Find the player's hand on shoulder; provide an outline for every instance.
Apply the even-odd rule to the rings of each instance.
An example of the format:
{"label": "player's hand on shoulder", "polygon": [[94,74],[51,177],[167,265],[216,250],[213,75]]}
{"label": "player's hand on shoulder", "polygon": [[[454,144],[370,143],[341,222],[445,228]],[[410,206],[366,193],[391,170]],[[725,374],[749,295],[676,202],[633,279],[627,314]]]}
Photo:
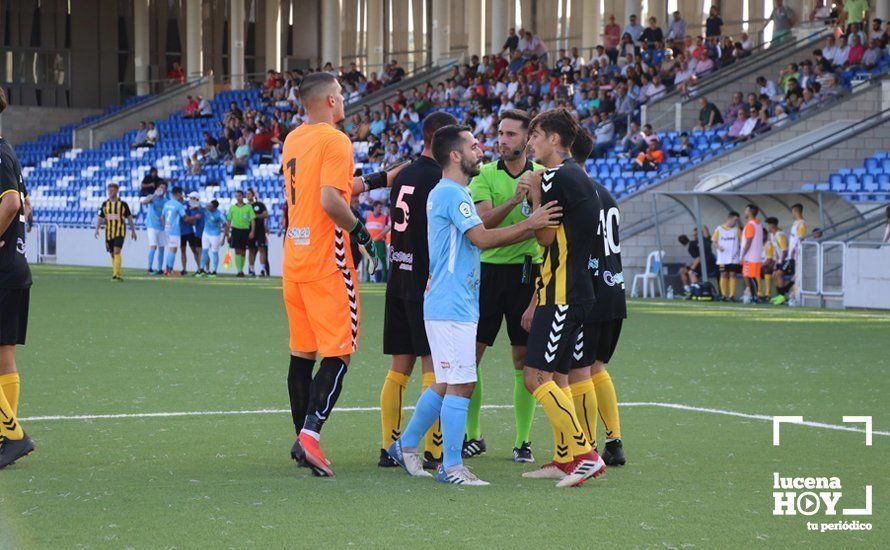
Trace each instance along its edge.
{"label": "player's hand on shoulder", "polygon": [[387,187],[392,187],[395,178],[411,161],[407,159],[391,168],[386,171],[387,183]]}
{"label": "player's hand on shoulder", "polygon": [[537,209],[528,217],[527,221],[531,229],[535,230],[544,228],[558,224],[562,216],[562,207],[558,205],[558,201],[551,201]]}

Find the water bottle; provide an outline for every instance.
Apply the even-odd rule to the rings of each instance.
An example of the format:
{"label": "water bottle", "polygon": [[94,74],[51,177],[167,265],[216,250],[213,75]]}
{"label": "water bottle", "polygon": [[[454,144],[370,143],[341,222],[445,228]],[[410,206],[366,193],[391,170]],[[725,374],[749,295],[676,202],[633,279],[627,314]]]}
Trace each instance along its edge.
{"label": "water bottle", "polygon": [[672,286],[673,285],[669,285],[666,292],[666,299],[671,300],[674,298],[674,290]]}

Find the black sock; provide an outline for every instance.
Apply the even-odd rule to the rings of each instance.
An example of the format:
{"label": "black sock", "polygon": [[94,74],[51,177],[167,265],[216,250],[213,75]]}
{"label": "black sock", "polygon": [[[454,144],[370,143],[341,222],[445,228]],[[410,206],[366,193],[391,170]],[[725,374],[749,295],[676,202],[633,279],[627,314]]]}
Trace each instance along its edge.
{"label": "black sock", "polygon": [[296,432],[298,435],[303,426],[310,397],[310,390],[312,379],[312,372],[314,367],[315,361],[312,359],[291,356],[287,383],[290,400],[292,416]]}
{"label": "black sock", "polygon": [[309,403],[303,429],[314,432],[319,434],[325,421],[329,416],[341,392],[343,379],[346,373],[347,367],[344,361],[339,358],[323,358],[311,385]]}

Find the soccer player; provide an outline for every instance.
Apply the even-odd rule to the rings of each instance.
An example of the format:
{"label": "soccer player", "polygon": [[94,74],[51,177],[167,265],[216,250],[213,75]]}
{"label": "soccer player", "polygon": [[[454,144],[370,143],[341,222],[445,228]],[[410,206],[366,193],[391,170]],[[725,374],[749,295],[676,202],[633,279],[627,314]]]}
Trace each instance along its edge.
{"label": "soccer player", "polygon": [[758,280],[761,276],[762,270],[763,246],[763,228],[761,223],[757,218],[760,209],[752,204],[748,204],[745,209],[746,224],[743,233],[743,241],[741,246],[742,274],[752,303],[758,303]]}
{"label": "soccer player", "polygon": [[444,443],[443,461],[438,470],[437,480],[444,483],[471,485],[489,485],[473,474],[462,462],[462,450],[469,402],[476,379],[475,340],[479,315],[480,250],[525,241],[533,231],[553,224],[561,216],[555,204],[547,204],[524,221],[505,228],[486,229],[477,214],[467,187],[471,178],[478,174],[483,153],[468,127],[451,125],[439,129],[433,136],[432,153],[442,169],[443,178],[430,193],[427,204],[430,275],[423,303],[425,328],[429,339],[436,382],[420,396],[413,416],[401,438],[391,443],[388,454],[412,476],[427,476],[418,448],[421,438],[440,416]]}
{"label": "soccer player", "polygon": [[202,271],[206,273],[209,277],[216,277],[219,263],[219,250],[222,243],[228,240],[228,226],[223,215],[219,209],[219,203],[216,199],[212,199],[203,210],[204,228],[202,236],[202,254],[201,263]]}
{"label": "soccer player", "polygon": [[245,251],[251,240],[255,238],[255,213],[252,206],[244,202],[244,192],[237,189],[234,194],[235,204],[230,205],[227,215],[227,221],[226,232],[231,235],[230,246],[235,252],[236,277],[244,277]]}
{"label": "soccer player", "polygon": [[736,283],[736,275],[739,271],[740,257],[739,259],[741,232],[738,227],[739,213],[730,210],[724,223],[716,228],[712,235],[713,248],[716,252],[716,259],[720,274],[719,285],[721,296],[724,301],[735,301]]}
{"label": "soccer player", "polygon": [[[776,283],[777,296],[771,302],[775,304],[782,304],[788,301],[787,294],[795,285],[796,281],[796,262],[800,254],[801,242],[807,235],[807,227],[805,219],[803,217],[803,204],[797,203],[791,206],[793,222],[788,234],[789,240],[788,253],[784,262],[780,264],[774,275],[774,279]],[[786,284],[784,281],[786,275],[792,275],[792,280]]]}
{"label": "soccer player", "polygon": [[162,217],[164,224],[164,232],[167,237],[166,258],[165,268],[163,274],[167,277],[174,275],[174,265],[176,257],[176,253],[181,241],[180,227],[180,222],[190,222],[196,219],[192,216],[188,216],[183,202],[183,189],[177,185],[171,192],[171,197],[165,204],[162,211]]}
{"label": "soccer player", "polygon": [[536,239],[541,246],[545,247],[541,272],[536,282],[536,306],[530,326],[524,375],[527,388],[543,406],[552,427],[557,451],[554,464],[567,475],[557,482],[557,487],[576,486],[605,472],[606,465],[589,443],[576,413],[568,384],[568,378],[575,352],[580,351],[588,357],[595,357],[594,338],[584,338],[579,351],[576,346],[583,325],[594,322],[595,292],[594,282],[589,272],[589,265],[595,256],[598,223],[603,215],[601,202],[584,169],[572,159],[570,149],[580,129],[573,116],[566,109],[555,109],[539,114],[530,123],[529,145],[537,161],[549,169],[542,174],[540,184],[530,186],[533,207],[538,208],[542,203],[554,201],[564,209],[561,222],[536,231]]}
{"label": "soccer player", "polygon": [[106,248],[112,258],[112,281],[122,281],[121,272],[121,252],[126,236],[126,223],[128,221],[133,241],[137,239],[135,228],[134,219],[127,203],[119,199],[119,185],[113,181],[107,187],[108,199],[102,203],[98,212],[94,236],[98,238],[101,225],[105,223],[105,236]]}
{"label": "soccer player", "polygon": [[188,202],[185,208],[185,215],[193,220],[189,223],[183,219],[180,222],[180,231],[181,235],[180,239],[182,268],[181,275],[187,274],[187,260],[188,252],[187,248],[191,248],[196,264],[196,276],[202,275],[201,254],[201,241],[204,224],[202,209],[200,203],[200,196],[195,190],[188,194]]}
{"label": "soccer player", "polygon": [[[12,146],[0,135],[0,470],[33,452],[35,448],[34,442],[24,431],[17,417],[20,380],[15,361],[15,346],[25,344],[28,319],[30,287],[32,283],[31,275],[25,254],[25,202],[26,192],[21,173],[21,168]],[[0,86],[0,114],[6,109],[7,102],[4,90]]]}
{"label": "soccer player", "polygon": [[[383,203],[380,201],[374,201],[372,210],[366,213],[365,219],[365,223],[374,244],[374,255],[377,260],[380,270],[374,273],[375,282],[386,282],[388,278],[387,253],[387,244],[386,237],[390,230],[389,223],[389,216],[383,212]],[[377,273],[380,274],[378,279]]]}
{"label": "soccer player", "polygon": [[[429,248],[427,236],[427,200],[430,193],[442,177],[442,171],[432,154],[432,137],[439,128],[458,123],[452,115],[439,111],[425,117],[421,128],[424,146],[421,156],[406,167],[394,179],[391,191],[391,272],[387,281],[383,333],[383,353],[392,357],[380,396],[382,441],[378,466],[390,467],[399,465],[387,454],[387,449],[402,433],[402,398],[417,359],[421,359],[422,377],[422,392],[436,382],[428,339],[423,320],[423,298],[429,275]],[[424,468],[435,469],[441,460],[442,448],[442,433],[437,421],[425,435]]]}
{"label": "soccer player", "polygon": [[767,299],[771,299],[771,286],[774,280],[777,284],[783,280],[774,276],[778,275],[785,277],[781,274],[780,267],[785,263],[789,250],[788,236],[779,227],[778,219],[774,217],[770,217],[765,220],[764,224],[766,229],[765,236],[768,240],[765,246],[765,255],[770,256],[769,252],[772,252],[771,261],[764,263],[764,295]]}
{"label": "soccer player", "polygon": [[248,265],[249,275],[254,276],[254,266],[258,255],[261,266],[259,276],[268,276],[270,271],[268,258],[267,221],[269,217],[269,213],[264,203],[260,201],[256,192],[253,188],[248,188],[247,193],[247,199],[253,210],[255,219],[254,236],[248,241],[249,256]]}
{"label": "soccer player", "polygon": [[[480,455],[487,450],[481,434],[480,415],[483,398],[483,381],[478,367],[487,348],[494,344],[504,319],[506,323],[515,375],[514,379],[513,398],[516,433],[512,458],[517,462],[534,462],[530,440],[530,434],[536,402],[524,385],[523,371],[528,333],[521,327],[521,318],[534,293],[534,278],[542,260],[540,246],[532,238],[515,244],[486,250],[481,255],[480,317],[476,340],[477,382],[470,402],[464,458]],[[518,179],[527,172],[544,168],[531,162],[526,155],[530,117],[522,110],[505,110],[500,113],[497,144],[500,160],[483,165],[479,174],[470,182],[470,190],[478,213],[486,228],[506,227],[521,222],[531,213],[531,205],[527,198],[528,187]]]}
{"label": "soccer player", "polygon": [[[140,198],[140,203],[147,205],[146,225],[149,246],[148,259],[148,275],[164,272],[164,252],[167,238],[164,232],[164,223],[162,219],[162,212],[167,200],[166,195],[167,185],[164,181],[157,183],[153,193]],[[153,269],[156,252],[158,257],[157,270]]]}
{"label": "soccer player", "polygon": [[[293,422],[299,436],[291,450],[291,457],[300,464],[304,461],[318,476],[332,476],[333,472],[319,445],[321,430],[337,402],[351,356],[359,348],[360,306],[350,240],[354,237],[369,255],[372,240],[362,221],[354,216],[349,205],[351,195],[388,185],[397,170],[372,174],[363,179],[354,177],[353,149],[348,137],[334,126],[344,119],[342,88],[334,75],[323,72],[307,75],[300,84],[300,96],[307,113],[307,121],[286,136],[282,157],[285,196],[288,203],[288,223],[283,263],[283,296],[289,321],[291,353],[288,384]],[[315,358],[321,356],[320,366],[313,379]]]}

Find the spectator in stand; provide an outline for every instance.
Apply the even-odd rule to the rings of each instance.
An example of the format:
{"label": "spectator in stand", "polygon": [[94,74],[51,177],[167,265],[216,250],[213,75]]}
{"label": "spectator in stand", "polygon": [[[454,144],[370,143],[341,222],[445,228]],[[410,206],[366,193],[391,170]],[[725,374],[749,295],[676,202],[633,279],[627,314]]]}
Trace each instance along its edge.
{"label": "spectator in stand", "polygon": [[198,116],[201,118],[213,118],[213,108],[211,102],[201,96],[198,96]]}
{"label": "spectator in stand", "polygon": [[879,62],[884,56],[884,50],[881,46],[881,42],[877,39],[870,39],[869,48],[864,53],[860,61],[861,65],[864,69],[870,70],[876,67]]}
{"label": "spectator in stand", "polygon": [[787,123],[788,117],[784,107],[778,104],[775,108],[774,115],[768,119],[769,127],[778,127],[782,126]]}
{"label": "spectator in stand", "polygon": [[618,47],[621,41],[622,33],[621,27],[616,22],[614,14],[611,14],[608,19],[608,23],[604,28],[603,40],[605,52],[609,57],[612,64],[617,63],[618,57]]}
{"label": "spectator in stand", "polygon": [[729,126],[728,130],[720,136],[720,141],[728,142],[737,141],[740,135],[742,129],[745,125],[748,118],[748,113],[747,109],[739,109],[737,118]]}
{"label": "spectator in stand", "polygon": [[800,66],[801,70],[799,81],[801,87],[805,88],[809,86],[816,81],[812,63],[808,60],[803,62],[802,62]]}
{"label": "spectator in stand", "polygon": [[771,118],[767,109],[763,109],[758,112],[758,116],[756,124],[754,130],[754,135],[759,135],[768,131],[772,129]]}
{"label": "spectator in stand", "polygon": [[825,0],[816,0],[815,5],[811,11],[810,17],[810,21],[824,22],[826,25],[830,24],[831,13],[832,11],[831,7],[826,5]]}
{"label": "spectator in stand", "polygon": [[833,73],[829,75],[827,84],[821,89],[821,95],[826,98],[836,98],[840,96],[844,93],[844,89],[840,84],[839,77]]}
{"label": "spectator in stand", "polygon": [[640,36],[640,41],[643,42],[648,49],[653,49],[656,47],[656,43],[664,43],[664,35],[662,30],[658,25],[656,17],[650,17],[648,21],[648,27],[644,29]]}
{"label": "spectator in stand", "polygon": [[751,138],[754,134],[758,124],[759,118],[753,114],[750,117],[747,111],[743,109],[739,111],[739,118],[743,123],[734,141],[745,141]]}
{"label": "spectator in stand", "polygon": [[810,88],[804,88],[801,93],[801,99],[797,109],[802,110],[810,108],[814,107],[820,103],[820,99],[816,96]]}
{"label": "spectator in stand", "polygon": [[850,51],[850,47],[845,36],[841,35],[837,40],[837,47],[834,51],[834,55],[830,60],[833,69],[841,69],[846,66],[849,58]]}
{"label": "spectator in stand", "polygon": [[595,142],[591,157],[594,158],[605,158],[609,150],[613,147],[615,138],[615,125],[611,119],[607,116],[594,112],[591,118],[594,125],[593,132]]}
{"label": "spectator in stand", "polygon": [[636,154],[635,150],[638,148],[639,144],[643,143],[643,135],[640,131],[638,123],[634,120],[632,120],[625,135],[622,139],[621,143],[622,155],[625,156],[629,156],[632,152],[634,157]]}
{"label": "spectator in stand", "polygon": [[716,68],[716,64],[712,58],[710,53],[706,50],[700,53],[700,59],[695,63],[694,72],[695,76],[698,77],[705,75],[711,72]]}
{"label": "spectator in stand", "polygon": [[404,69],[400,67],[396,59],[392,59],[387,72],[389,84],[393,84],[399,82],[404,78],[405,74]]}
{"label": "spectator in stand", "polygon": [[167,79],[177,82],[181,84],[185,82],[185,72],[181,66],[179,62],[174,62],[171,69],[167,72]]}
{"label": "spectator in stand", "polygon": [[[841,13],[839,24],[840,27],[846,26],[848,34],[853,24],[862,25],[868,21],[869,11],[869,0],[846,0],[843,5],[843,9]],[[877,0],[879,2],[886,0]]]}
{"label": "spectator in stand", "polygon": [[237,141],[237,145],[232,159],[233,175],[245,174],[250,161],[250,148],[245,137],[241,136]]}
{"label": "spectator in stand", "polygon": [[701,97],[699,100],[700,111],[699,112],[699,129],[704,130],[710,129],[722,125],[724,121],[718,108],[712,103],[708,101],[706,97]]}
{"label": "spectator in stand", "polygon": [[638,171],[658,171],[660,164],[664,162],[664,154],[660,147],[660,141],[656,138],[650,142],[646,151],[638,153],[633,165],[633,170]]}
{"label": "spectator in stand", "polygon": [[526,31],[526,47],[524,51],[524,56],[534,58],[540,61],[545,66],[548,64],[548,51],[546,46],[539,36],[529,31]]}
{"label": "spectator in stand", "polygon": [[628,24],[624,27],[623,34],[629,34],[634,42],[638,42],[644,30],[644,28],[638,22],[637,17],[634,13],[629,16]]}
{"label": "spectator in stand", "polygon": [[759,88],[759,94],[765,94],[772,100],[776,101],[782,98],[783,94],[780,88],[776,82],[772,80],[768,80],[765,76],[758,76],[756,79],[756,83]]}
{"label": "spectator in stand", "polygon": [[791,37],[791,29],[796,23],[796,15],[792,9],[783,5],[783,0],[774,0],[774,8],[767,22],[773,21],[773,43],[778,44],[783,42]]}
{"label": "spectator in stand", "polygon": [[869,39],[874,40],[881,41],[885,36],[885,31],[881,27],[883,22],[880,18],[876,18],[872,20],[872,25],[869,34]]}
{"label": "spectator in stand", "polygon": [[718,14],[718,10],[716,6],[712,6],[709,11],[709,15],[705,22],[706,32],[705,34],[706,38],[717,37],[721,37],[723,34],[723,27],[724,23],[722,19]]}
{"label": "spectator in stand", "polygon": [[148,147],[155,147],[160,140],[160,136],[154,122],[150,121],[148,124],[148,128],[146,133],[145,142],[143,146]]}
{"label": "spectator in stand", "polygon": [[846,65],[848,69],[853,69],[858,68],[861,64],[862,58],[866,52],[866,48],[862,43],[859,35],[853,34],[851,37],[851,44]]}
{"label": "spectator in stand", "polygon": [[673,156],[680,157],[691,157],[693,153],[693,147],[689,139],[689,134],[686,132],[682,132],[680,135],[680,141],[674,149],[670,151]]}
{"label": "spectator in stand", "polygon": [[[585,59],[580,55],[578,47],[573,47],[571,50],[571,63],[572,71],[576,73],[581,72],[586,65]],[[603,46],[600,45],[596,47],[596,53],[597,57],[602,56],[609,60],[605,55]]]}
{"label": "spectator in stand", "polygon": [[517,36],[515,28],[512,27],[508,29],[508,36],[505,41],[501,49],[501,53],[504,53],[508,51],[511,55],[517,50],[519,42],[519,37]]}
{"label": "spectator in stand", "polygon": [[723,114],[724,123],[731,124],[736,120],[739,110],[745,109],[745,103],[743,100],[743,94],[740,92],[735,92],[730,103],[725,110]]}
{"label": "spectator in stand", "polygon": [[683,42],[686,35],[686,23],[683,19],[679,11],[674,11],[668,28],[668,32],[666,37],[666,41],[674,50],[678,55],[683,49]]}
{"label": "spectator in stand", "polygon": [[252,151],[260,155],[260,163],[266,164],[271,162],[273,149],[272,136],[271,130],[266,126],[261,123],[257,125],[254,137],[251,144]]}
{"label": "spectator in stand", "polygon": [[202,164],[214,164],[218,162],[220,154],[218,146],[220,146],[218,142],[209,132],[205,131],[203,134],[204,138],[204,146],[199,151],[199,159]]}
{"label": "spectator in stand", "polygon": [[740,36],[740,41],[741,47],[746,53],[750,53],[753,50],[754,46],[753,42],[747,32],[742,32]]}
{"label": "spectator in stand", "polygon": [[147,144],[147,127],[146,122],[142,121],[139,124],[139,128],[131,144],[131,148],[136,148],[149,146]]}
{"label": "spectator in stand", "polygon": [[198,111],[198,100],[189,95],[187,97],[186,106],[183,114],[183,118],[196,118]]}
{"label": "spectator in stand", "polygon": [[787,93],[789,86],[789,82],[792,78],[799,82],[800,73],[797,63],[790,63],[780,71],[778,83],[781,89]]}

